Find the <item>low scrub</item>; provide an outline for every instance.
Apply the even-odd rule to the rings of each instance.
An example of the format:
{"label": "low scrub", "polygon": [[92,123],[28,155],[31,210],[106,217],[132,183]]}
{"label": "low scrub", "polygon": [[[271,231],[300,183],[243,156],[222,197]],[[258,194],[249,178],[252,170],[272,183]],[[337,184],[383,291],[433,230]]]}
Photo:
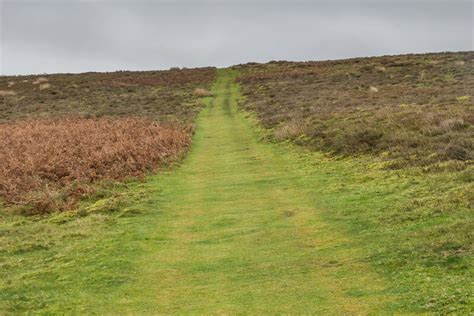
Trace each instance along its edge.
{"label": "low scrub", "polygon": [[[246,97],[245,108],[256,113],[263,124],[274,131],[274,137],[278,140],[291,140],[311,148],[338,155],[370,154],[386,160],[388,166],[400,168],[414,166],[421,166],[435,170],[436,166],[453,160],[459,165],[468,165],[474,156],[474,104],[472,99],[474,82],[474,52],[389,56],[318,62],[271,62],[267,64],[250,64],[235,66],[240,72],[239,81]],[[305,118],[298,122],[294,118]]]}
{"label": "low scrub", "polygon": [[202,107],[199,96],[194,93],[195,89],[200,88],[207,91],[215,77],[215,68],[197,68],[166,71],[151,71],[137,72],[121,71],[109,73],[55,74],[40,77],[36,76],[0,76],[0,122],[6,122],[20,119],[43,118],[82,117],[86,118],[139,116],[153,119],[167,123],[179,123],[192,127],[197,114]]}
{"label": "low scrub", "polygon": [[160,125],[156,121],[142,118],[123,118],[119,119],[103,118],[98,119],[68,118],[66,119],[28,120],[0,124],[0,195],[7,204],[20,206],[22,210],[32,213],[43,213],[55,210],[63,210],[73,207],[81,197],[91,192],[91,185],[104,180],[112,180],[140,176],[153,169],[178,160],[186,150],[190,143],[190,134],[181,128]]}

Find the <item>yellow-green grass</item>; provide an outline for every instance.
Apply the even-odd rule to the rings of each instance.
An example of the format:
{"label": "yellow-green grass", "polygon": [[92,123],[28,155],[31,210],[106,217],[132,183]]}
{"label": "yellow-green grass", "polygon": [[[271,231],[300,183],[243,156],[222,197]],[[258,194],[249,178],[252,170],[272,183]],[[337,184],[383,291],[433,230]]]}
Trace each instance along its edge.
{"label": "yellow-green grass", "polygon": [[[363,159],[334,159],[281,144],[266,143],[253,118],[237,109],[238,86],[233,83],[234,73],[222,69],[212,91],[215,97],[206,99],[207,106],[198,117],[198,126],[189,155],[179,167],[149,178],[143,183],[130,183],[103,193],[97,202],[83,205],[80,211],[41,218],[28,218],[4,214],[0,226],[0,310],[6,312],[36,311],[43,313],[71,312],[140,314],[161,313],[278,313],[365,314],[455,311],[462,314],[472,311],[472,257],[467,246],[471,239],[472,218],[465,202],[469,184],[461,186],[450,178],[458,175],[446,173],[423,176],[402,171],[385,171]],[[458,204],[442,200],[443,193],[457,191],[460,197]],[[455,210],[443,210],[443,202],[458,206]]]}

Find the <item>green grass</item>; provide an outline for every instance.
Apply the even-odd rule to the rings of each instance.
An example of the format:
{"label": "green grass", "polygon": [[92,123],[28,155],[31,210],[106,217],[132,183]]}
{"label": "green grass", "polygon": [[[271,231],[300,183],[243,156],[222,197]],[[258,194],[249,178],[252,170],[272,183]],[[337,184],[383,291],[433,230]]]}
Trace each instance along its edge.
{"label": "green grass", "polygon": [[[401,171],[386,171],[364,159],[333,159],[286,145],[263,142],[265,131],[259,130],[254,118],[236,108],[240,96],[238,86],[232,83],[235,73],[222,69],[213,88],[215,98],[206,98],[208,105],[199,115],[192,149],[180,167],[149,178],[143,183],[129,183],[108,193],[93,205],[85,203],[80,211],[41,218],[28,218],[4,214],[0,223],[0,310],[6,312],[36,311],[42,313],[76,312],[101,313],[274,313],[365,314],[454,311],[462,314],[472,312],[472,258],[470,250],[472,220],[465,196],[470,191],[449,179],[460,175],[447,173],[423,175]],[[457,210],[444,209],[444,195],[454,190],[460,195]]]}

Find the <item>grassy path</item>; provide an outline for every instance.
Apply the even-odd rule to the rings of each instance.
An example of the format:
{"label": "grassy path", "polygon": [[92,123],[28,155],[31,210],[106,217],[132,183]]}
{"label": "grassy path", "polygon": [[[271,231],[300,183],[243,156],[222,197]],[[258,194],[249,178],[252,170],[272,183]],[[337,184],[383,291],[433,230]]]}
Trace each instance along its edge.
{"label": "grassy path", "polygon": [[238,94],[231,72],[221,71],[213,90],[215,97],[200,116],[191,154],[179,170],[167,176],[156,178],[156,185],[164,189],[160,193],[162,212],[153,223],[148,223],[147,237],[140,244],[146,254],[140,260],[134,282],[125,288],[120,301],[113,307],[116,311],[169,313],[174,312],[220,313],[251,312],[285,312],[364,313],[377,310],[385,300],[382,294],[385,285],[357,258],[364,255],[353,247],[343,231],[324,222],[318,215],[318,206],[313,198],[310,184],[305,181],[305,170],[292,163],[292,158],[277,146],[258,142],[254,127],[236,109]]}

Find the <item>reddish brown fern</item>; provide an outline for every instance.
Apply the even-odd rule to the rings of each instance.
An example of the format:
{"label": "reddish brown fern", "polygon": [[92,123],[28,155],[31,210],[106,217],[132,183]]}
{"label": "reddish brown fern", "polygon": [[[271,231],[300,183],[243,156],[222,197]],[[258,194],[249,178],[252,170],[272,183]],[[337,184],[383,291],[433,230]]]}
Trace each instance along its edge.
{"label": "reddish brown fern", "polygon": [[29,205],[36,212],[40,213],[55,209],[63,209],[72,206],[80,197],[89,192],[88,184],[104,179],[119,179],[131,176],[140,176],[153,169],[179,159],[190,144],[190,135],[181,129],[170,126],[163,126],[151,120],[138,118],[110,119],[89,119],[71,118],[59,120],[31,120],[0,124],[0,196],[9,204]]}

